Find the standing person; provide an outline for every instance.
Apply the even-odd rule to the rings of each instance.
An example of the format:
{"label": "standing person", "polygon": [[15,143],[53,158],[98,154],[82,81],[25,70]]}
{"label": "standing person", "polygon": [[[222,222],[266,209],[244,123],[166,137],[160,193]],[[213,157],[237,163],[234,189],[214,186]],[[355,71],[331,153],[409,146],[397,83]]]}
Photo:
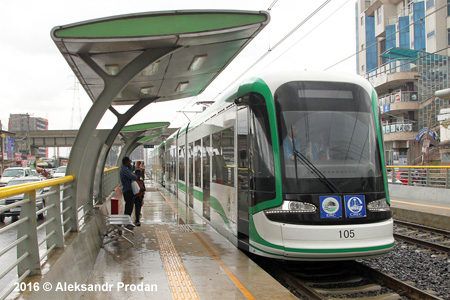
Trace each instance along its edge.
{"label": "standing person", "polygon": [[138,168],[135,172],[135,173],[138,179],[136,181],[140,187],[140,191],[139,193],[135,195],[135,225],[137,226],[141,226],[140,221],[141,212],[141,208],[143,204],[143,198],[145,194],[145,190],[146,190],[143,178],[142,177],[142,171]]}
{"label": "standing person", "polygon": [[137,176],[133,174],[132,173],[129,168],[131,167],[131,162],[132,162],[129,157],[124,157],[122,160],[122,166],[120,170],[120,177],[122,184],[122,190],[125,202],[125,214],[129,215],[131,216],[133,209],[135,197],[133,193],[131,185],[132,181],[133,181],[137,180]]}

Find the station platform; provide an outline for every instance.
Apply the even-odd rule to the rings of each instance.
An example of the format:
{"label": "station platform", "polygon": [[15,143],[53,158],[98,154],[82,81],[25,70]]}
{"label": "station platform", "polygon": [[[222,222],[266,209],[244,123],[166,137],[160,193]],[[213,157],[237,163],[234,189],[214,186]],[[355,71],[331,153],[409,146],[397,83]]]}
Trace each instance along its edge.
{"label": "station platform", "polygon": [[[284,287],[269,275],[242,252],[214,230],[200,217],[178,200],[164,188],[146,183],[147,187],[142,211],[141,226],[134,229],[135,235],[128,235],[129,239],[135,243],[134,247],[125,240],[115,241],[101,248],[87,283],[91,285],[100,285],[109,284],[112,288],[106,292],[86,291],[83,295],[83,300],[122,299],[199,299],[297,299]],[[121,212],[124,207],[122,201]]]}
{"label": "station platform", "polygon": [[420,187],[415,187],[391,185],[389,187],[390,192],[391,208],[395,219],[415,223],[446,230],[450,230],[450,203],[449,190],[443,189]]}

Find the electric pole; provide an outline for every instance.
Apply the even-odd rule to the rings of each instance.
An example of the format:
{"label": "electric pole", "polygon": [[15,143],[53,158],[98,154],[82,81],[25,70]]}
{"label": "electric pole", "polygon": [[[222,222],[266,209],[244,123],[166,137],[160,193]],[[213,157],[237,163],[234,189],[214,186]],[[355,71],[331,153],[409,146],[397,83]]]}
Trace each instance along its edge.
{"label": "electric pole", "polygon": [[3,133],[2,124],[0,120],[0,138],[1,144],[0,142],[1,150],[1,157],[2,161],[1,166],[2,166],[1,170],[3,174],[4,168],[4,148],[3,139],[4,135]]}

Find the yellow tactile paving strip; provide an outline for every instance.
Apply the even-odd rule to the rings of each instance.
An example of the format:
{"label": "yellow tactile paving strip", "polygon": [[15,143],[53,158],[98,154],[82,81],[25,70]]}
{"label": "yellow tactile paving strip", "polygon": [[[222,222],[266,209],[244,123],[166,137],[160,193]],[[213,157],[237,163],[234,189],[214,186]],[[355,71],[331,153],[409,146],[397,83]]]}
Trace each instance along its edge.
{"label": "yellow tactile paving strip", "polygon": [[167,231],[156,231],[157,240],[160,251],[160,255],[163,262],[166,273],[174,300],[185,299],[200,299],[197,293],[190,277]]}
{"label": "yellow tactile paving strip", "polygon": [[[224,271],[230,278],[248,300],[256,300],[253,296],[228,268],[220,259],[215,253],[212,249],[198,234],[194,232],[194,234],[197,238],[221,267]],[[179,212],[170,202],[164,195],[164,194],[160,192],[161,195],[168,204],[177,215],[181,217],[180,213]]]}

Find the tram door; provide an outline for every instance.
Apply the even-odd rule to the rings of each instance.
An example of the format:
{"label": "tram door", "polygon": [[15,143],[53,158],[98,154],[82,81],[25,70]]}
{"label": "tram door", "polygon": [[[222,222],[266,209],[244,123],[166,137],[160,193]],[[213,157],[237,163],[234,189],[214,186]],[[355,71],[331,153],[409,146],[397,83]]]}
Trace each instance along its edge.
{"label": "tram door", "polygon": [[188,177],[188,203],[191,208],[193,208],[193,196],[194,188],[193,181],[194,177],[193,170],[194,159],[193,150],[193,143],[190,143],[187,149],[188,153],[187,155],[188,157],[188,168],[189,172]]}
{"label": "tram door", "polygon": [[211,179],[210,164],[210,137],[209,135],[203,138],[203,145],[202,154],[203,158],[202,162],[203,174],[203,216],[208,220],[210,220],[210,183]]}
{"label": "tram door", "polygon": [[250,194],[249,189],[250,185],[249,166],[249,138],[248,140],[249,126],[248,122],[249,114],[248,107],[239,107],[237,114],[237,136],[238,144],[237,142],[238,151],[237,155],[238,169],[238,179],[237,177],[238,185],[238,247],[244,250],[249,250],[249,208]]}

